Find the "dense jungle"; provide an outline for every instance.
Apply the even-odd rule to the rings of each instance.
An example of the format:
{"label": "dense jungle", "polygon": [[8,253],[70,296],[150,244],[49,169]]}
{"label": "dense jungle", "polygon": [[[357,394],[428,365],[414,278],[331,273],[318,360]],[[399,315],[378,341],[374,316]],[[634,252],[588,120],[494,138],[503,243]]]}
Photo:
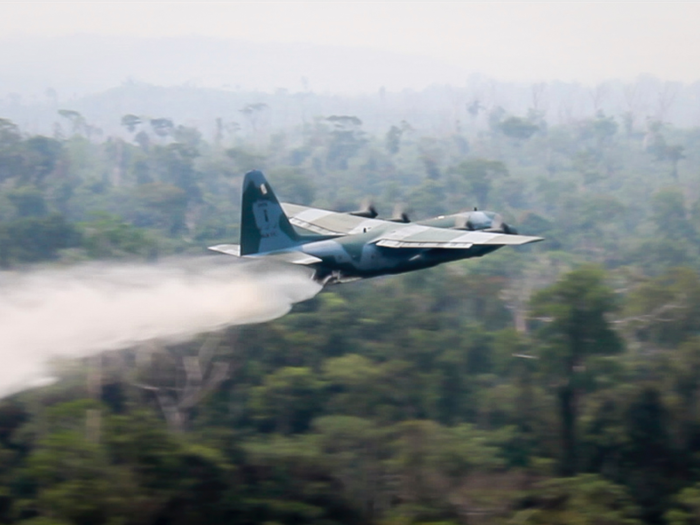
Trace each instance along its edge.
{"label": "dense jungle", "polygon": [[[331,524],[618,524],[700,524],[700,127],[677,127],[658,114],[593,108],[585,115],[551,121],[534,88],[529,110],[515,113],[473,98],[459,103],[460,117],[428,126],[405,118],[366,130],[362,117],[350,113],[314,114],[308,107],[295,124],[275,97],[253,98],[235,109],[236,119],[217,118],[201,127],[164,115],[116,114],[105,133],[78,110],[58,107],[52,133],[28,133],[8,118],[0,119],[0,267],[6,272],[67,266],[95,260],[148,262],[179,255],[226,257],[205,252],[208,245],[237,241],[241,178],[248,169],[263,169],[281,200],[341,211],[355,210],[369,197],[385,218],[399,205],[416,219],[474,208],[497,211],[522,234],[546,237],[544,242],[410,274],[332,286],[276,321],[225,329],[177,343],[159,341],[78,361],[57,358],[52,364],[57,382],[0,399],[0,523],[30,525]],[[272,125],[282,110],[285,126]]]}

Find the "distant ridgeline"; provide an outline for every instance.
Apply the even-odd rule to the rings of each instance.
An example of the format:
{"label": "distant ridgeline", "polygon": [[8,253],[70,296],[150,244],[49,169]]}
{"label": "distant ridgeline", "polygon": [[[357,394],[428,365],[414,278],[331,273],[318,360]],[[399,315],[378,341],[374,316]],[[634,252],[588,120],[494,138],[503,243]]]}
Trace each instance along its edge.
{"label": "distant ridgeline", "polygon": [[[382,134],[389,125],[407,121],[421,134],[462,130],[486,129],[495,110],[522,117],[530,113],[552,125],[568,124],[599,113],[627,118],[642,131],[648,118],[683,127],[698,126],[700,117],[696,109],[697,84],[686,85],[643,75],[632,81],[612,79],[593,86],[554,80],[532,84],[501,81],[425,57],[369,49],[295,44],[259,44],[199,37],[151,38],[78,35],[48,38],[30,37],[0,37],[0,46],[14,51],[0,56],[3,83],[0,89],[0,116],[10,119],[32,133],[51,134],[58,109],[78,110],[92,124],[107,134],[117,134],[119,119],[125,114],[147,115],[153,118],[165,117],[200,128],[210,139],[217,117],[228,123],[237,122],[244,131],[286,131],[332,115],[355,115],[363,121],[365,131]],[[250,104],[267,104],[267,115],[254,125],[243,111]],[[109,67],[104,67],[105,57],[109,57]]]}

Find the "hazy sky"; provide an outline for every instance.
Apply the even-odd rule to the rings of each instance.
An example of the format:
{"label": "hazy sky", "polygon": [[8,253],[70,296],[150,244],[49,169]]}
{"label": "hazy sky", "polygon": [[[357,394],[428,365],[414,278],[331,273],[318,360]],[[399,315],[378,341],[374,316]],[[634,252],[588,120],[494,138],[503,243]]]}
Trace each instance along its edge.
{"label": "hazy sky", "polygon": [[668,80],[696,81],[700,78],[700,3],[584,2],[461,2],[457,3],[439,2],[210,2],[25,2],[0,2],[0,35],[61,35],[79,33],[152,36],[199,35],[268,42],[302,42],[376,48],[410,54],[421,54],[505,80],[543,80],[556,79],[594,82],[608,78],[631,78],[641,73],[651,73]]}

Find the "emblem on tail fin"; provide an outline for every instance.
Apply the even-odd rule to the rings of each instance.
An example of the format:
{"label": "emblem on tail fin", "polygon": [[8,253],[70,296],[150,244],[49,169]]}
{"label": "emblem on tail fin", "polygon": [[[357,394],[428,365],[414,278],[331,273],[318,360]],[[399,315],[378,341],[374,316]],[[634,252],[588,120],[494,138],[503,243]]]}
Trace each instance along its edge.
{"label": "emblem on tail fin", "polygon": [[268,182],[260,171],[251,171],[245,175],[243,187],[241,225],[241,255],[247,255],[284,249],[297,245],[300,239],[294,230]]}

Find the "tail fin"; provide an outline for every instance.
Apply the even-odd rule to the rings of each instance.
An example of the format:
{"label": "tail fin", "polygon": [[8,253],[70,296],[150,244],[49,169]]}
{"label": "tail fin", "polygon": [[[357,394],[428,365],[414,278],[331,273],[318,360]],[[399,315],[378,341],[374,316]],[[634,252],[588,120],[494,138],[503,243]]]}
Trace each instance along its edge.
{"label": "tail fin", "polygon": [[241,255],[248,255],[282,249],[298,245],[300,238],[291,225],[268,182],[260,171],[251,171],[245,175],[243,186],[242,203],[240,251]]}

